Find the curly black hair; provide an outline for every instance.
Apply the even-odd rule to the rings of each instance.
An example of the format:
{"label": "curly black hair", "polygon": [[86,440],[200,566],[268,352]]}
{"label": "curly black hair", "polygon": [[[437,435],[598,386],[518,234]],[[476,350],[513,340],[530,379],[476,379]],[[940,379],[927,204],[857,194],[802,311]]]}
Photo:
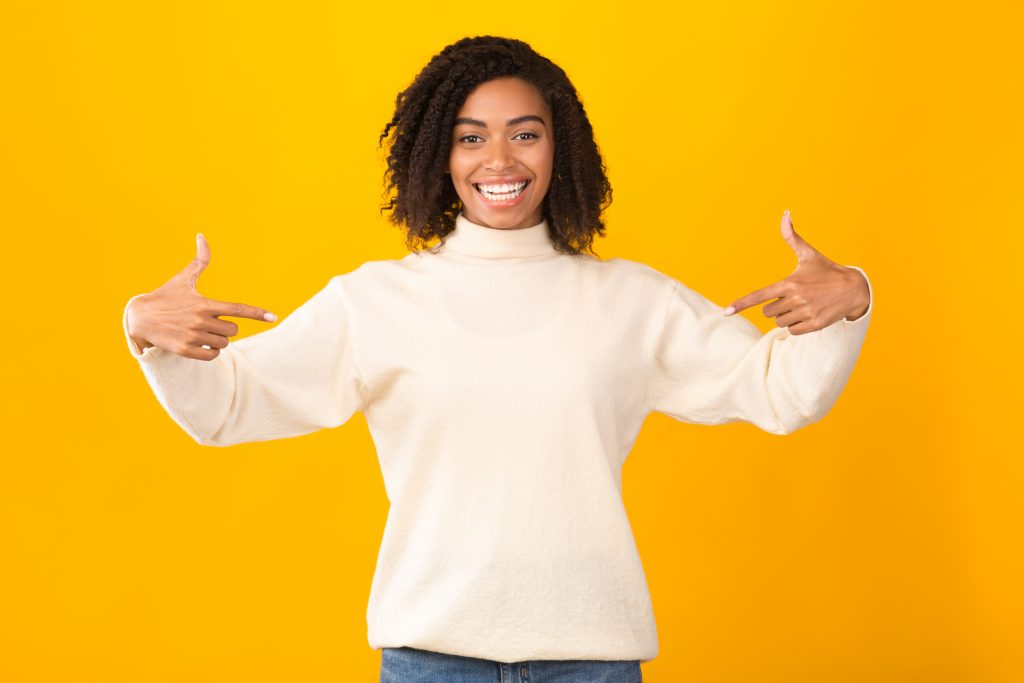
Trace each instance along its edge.
{"label": "curly black hair", "polygon": [[580,98],[564,71],[521,40],[491,36],[461,38],[430,59],[410,85],[396,97],[395,113],[380,135],[378,149],[392,132],[384,178],[387,201],[380,212],[391,211],[388,221],[407,230],[406,246],[412,251],[452,232],[462,204],[450,176],[444,172],[449,157],[454,120],[468,95],[480,84],[501,77],[515,76],[537,87],[552,114],[555,144],[551,182],[542,207],[556,250],[572,254],[593,253],[593,236],[606,234],[602,213],[610,204],[612,191],[594,134]]}

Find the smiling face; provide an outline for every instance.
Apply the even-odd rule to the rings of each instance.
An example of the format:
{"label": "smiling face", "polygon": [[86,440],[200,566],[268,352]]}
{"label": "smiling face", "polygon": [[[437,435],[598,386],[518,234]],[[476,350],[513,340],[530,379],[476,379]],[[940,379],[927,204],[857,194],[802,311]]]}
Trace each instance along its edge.
{"label": "smiling face", "polygon": [[472,222],[489,227],[511,229],[535,226],[543,220],[543,202],[551,181],[554,148],[552,116],[538,88],[518,77],[502,77],[481,84],[470,93],[456,116],[449,160],[449,170],[456,191],[462,201],[464,216]]}

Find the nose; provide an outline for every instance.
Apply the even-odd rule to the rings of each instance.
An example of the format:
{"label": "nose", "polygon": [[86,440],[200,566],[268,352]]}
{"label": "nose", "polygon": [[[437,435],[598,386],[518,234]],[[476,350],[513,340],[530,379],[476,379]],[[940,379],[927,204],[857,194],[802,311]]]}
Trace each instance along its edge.
{"label": "nose", "polygon": [[489,148],[487,160],[485,167],[489,170],[499,172],[513,165],[514,161],[512,157],[510,145],[499,136]]}

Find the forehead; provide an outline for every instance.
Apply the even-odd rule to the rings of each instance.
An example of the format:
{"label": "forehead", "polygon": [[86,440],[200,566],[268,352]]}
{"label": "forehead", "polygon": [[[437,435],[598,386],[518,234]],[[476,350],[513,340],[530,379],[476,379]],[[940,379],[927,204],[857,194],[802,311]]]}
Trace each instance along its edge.
{"label": "forehead", "polygon": [[496,118],[526,114],[536,114],[544,116],[549,112],[540,92],[535,86],[517,77],[502,77],[485,82],[476,87],[467,97],[457,115],[483,119]]}

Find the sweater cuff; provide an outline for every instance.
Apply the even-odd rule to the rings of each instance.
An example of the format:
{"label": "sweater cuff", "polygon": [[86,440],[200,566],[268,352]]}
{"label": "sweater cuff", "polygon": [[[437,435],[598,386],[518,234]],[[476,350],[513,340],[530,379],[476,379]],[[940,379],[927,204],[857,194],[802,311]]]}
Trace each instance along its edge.
{"label": "sweater cuff", "polygon": [[865,279],[868,287],[869,297],[869,305],[865,312],[855,320],[849,320],[845,317],[837,322],[845,328],[854,328],[862,325],[866,325],[871,313],[873,309],[873,291],[871,285],[870,280],[864,271],[860,268],[856,266],[846,266],[860,272]]}

